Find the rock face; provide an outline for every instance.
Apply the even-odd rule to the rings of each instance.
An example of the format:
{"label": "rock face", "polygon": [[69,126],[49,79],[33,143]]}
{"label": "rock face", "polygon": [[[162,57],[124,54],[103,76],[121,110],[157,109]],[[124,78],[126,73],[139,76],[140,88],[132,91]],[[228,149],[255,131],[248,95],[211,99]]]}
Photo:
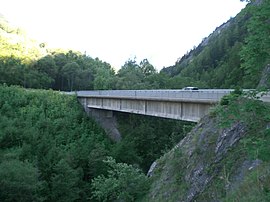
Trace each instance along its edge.
{"label": "rock face", "polygon": [[[222,128],[219,124],[217,118],[207,116],[173,149],[162,157],[153,163],[148,174],[152,180],[152,185],[146,201],[183,201],[187,202],[196,201],[220,201],[220,195],[210,190],[213,189],[219,189],[225,192],[235,189],[240,184],[246,174],[261,164],[261,160],[249,160],[244,157],[239,158],[232,152],[241,139],[245,137],[247,133],[247,125],[239,121],[232,124],[227,128]],[[204,192],[208,188],[207,197]],[[230,158],[229,163],[225,160]]]}
{"label": "rock face", "polygon": [[265,68],[262,73],[261,79],[258,85],[258,88],[265,88],[270,89],[270,64],[268,64]]}

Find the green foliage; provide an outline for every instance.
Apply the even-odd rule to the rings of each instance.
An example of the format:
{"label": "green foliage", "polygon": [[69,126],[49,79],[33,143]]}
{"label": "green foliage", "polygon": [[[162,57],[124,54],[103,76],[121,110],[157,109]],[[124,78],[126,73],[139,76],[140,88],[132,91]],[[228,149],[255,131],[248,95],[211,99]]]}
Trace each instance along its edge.
{"label": "green foliage", "polygon": [[140,63],[140,66],[141,70],[145,77],[149,76],[156,73],[156,71],[153,65],[151,64],[150,63],[147,59],[143,59]]}
{"label": "green foliage", "polygon": [[[112,88],[112,83],[114,76],[114,71],[108,63],[103,62],[97,58],[95,59],[77,52],[60,50],[49,50],[44,43],[40,44],[30,39],[23,33],[16,28],[11,27],[1,16],[0,19],[0,84],[19,85],[28,88],[36,88],[60,90],[64,91],[95,89],[107,89]],[[101,86],[102,81],[110,81],[109,86],[108,84]],[[107,72],[111,72],[108,75]]]}
{"label": "green foliage", "polygon": [[191,50],[176,62],[174,66],[168,67],[161,70],[161,72],[168,74],[173,82],[170,88],[176,87],[191,86],[197,83],[200,88],[234,88],[239,85],[243,88],[256,88],[261,77],[262,71],[269,62],[270,55],[269,40],[269,12],[270,14],[269,0],[264,0],[262,1],[251,1],[235,18],[231,18],[230,20],[219,27],[211,34],[206,38],[204,38],[199,46]]}
{"label": "green foliage", "polygon": [[64,91],[85,90],[128,89],[138,89],[161,88],[166,87],[166,78],[158,74],[154,67],[149,62],[147,59],[142,60],[139,65],[135,60],[128,60],[119,71],[117,76],[109,63],[103,62],[97,58],[95,59],[77,52],[61,50],[60,49],[52,50],[46,48],[46,43],[39,44],[29,39],[23,34],[14,28],[10,28],[7,22],[4,20],[0,22],[0,84],[15,85],[19,85],[28,88],[51,89]]}
{"label": "green foliage", "polygon": [[149,61],[146,59],[142,60],[139,65],[135,59],[133,60],[129,59],[129,60],[125,62],[125,63],[118,72],[116,76],[116,80],[115,87],[117,89],[153,89],[168,88],[167,83],[169,78],[164,74],[158,74],[156,70],[153,65],[151,65]]}
{"label": "green foliage", "polygon": [[36,201],[39,199],[37,193],[38,189],[40,185],[40,181],[38,179],[38,170],[33,164],[29,162],[25,162],[15,159],[11,160],[2,161],[0,164],[0,200],[4,202],[19,201]]}
{"label": "green foliage", "polygon": [[231,19],[219,27],[207,38],[203,39],[202,43],[197,47],[190,51],[179,60],[178,60],[174,66],[167,68],[165,68],[161,71],[170,75],[175,80],[179,82],[177,86],[181,87],[186,86],[198,86],[201,88],[232,88],[236,86],[242,86],[243,81],[241,79],[243,74],[243,70],[239,68],[241,63],[239,53],[243,45],[243,40],[246,35],[246,19],[243,14],[239,14],[236,18]]}
{"label": "green foliage", "polygon": [[245,39],[245,44],[243,48],[240,53],[242,62],[241,67],[244,69],[245,73],[246,86],[249,87],[254,83],[258,83],[261,73],[263,69],[270,61],[270,41],[269,37],[270,23],[269,25],[270,8],[270,4],[269,0],[264,0],[259,3],[254,3],[247,8],[247,12],[251,15],[251,17],[247,24],[248,35]]}
{"label": "green foliage", "polygon": [[190,169],[190,162],[187,156],[180,147],[174,147],[171,151],[167,153],[160,158],[156,160],[156,166],[150,178],[149,178],[151,185],[150,191],[148,193],[143,199],[142,201],[148,202],[149,201],[155,201],[159,202],[166,201],[185,201],[186,193],[189,187],[189,185],[186,180],[185,177],[188,171],[186,170],[187,166]]}
{"label": "green foliage", "polygon": [[124,65],[118,72],[118,77],[116,85],[117,90],[118,89],[144,89],[143,82],[144,76],[142,71],[138,64],[137,64],[135,60],[128,60]]}
{"label": "green foliage", "polygon": [[245,179],[241,184],[241,185],[227,194],[225,198],[224,196],[221,201],[228,202],[234,201],[241,202],[249,201],[250,202],[268,202],[270,199],[270,185],[269,183],[270,179],[270,175],[269,171],[270,171],[269,165],[264,164],[258,168],[255,169],[245,177]]}
{"label": "green foliage", "polygon": [[105,90],[114,89],[115,82],[114,77],[114,71],[112,69],[104,68],[102,69],[97,69],[97,72],[94,81],[94,89],[97,90]]}
{"label": "green foliage", "polygon": [[[264,94],[259,91],[254,91],[248,92],[237,89],[231,94],[227,96],[216,108],[215,115],[211,120],[217,121],[217,126],[211,124],[210,128],[219,127],[216,129],[221,131],[231,129],[237,124],[242,125],[241,132],[240,142],[236,142],[235,146],[230,148],[225,156],[219,162],[214,158],[216,154],[216,147],[221,142],[217,142],[215,134],[209,134],[214,137],[213,145],[211,139],[207,140],[211,144],[205,145],[200,145],[199,150],[195,149],[191,159],[188,162],[188,169],[192,171],[192,166],[197,160],[201,159],[206,162],[206,168],[208,173],[212,178],[211,182],[207,185],[206,189],[196,197],[197,201],[248,201],[269,201],[269,165],[270,159],[269,134],[270,108],[269,103],[265,103],[259,100],[260,96]],[[229,138],[225,132],[223,138]],[[185,184],[185,182],[181,182],[179,186]],[[235,131],[234,136],[240,131]],[[216,161],[208,161],[211,158]],[[252,162],[253,166],[247,165]],[[200,130],[198,134],[203,134]],[[187,171],[185,167],[183,172]],[[194,133],[195,138],[197,133]],[[198,141],[196,137],[195,142]],[[222,145],[227,144],[223,142]],[[209,126],[203,127],[208,128]]]}
{"label": "green foliage", "polygon": [[110,167],[107,176],[101,175],[97,177],[92,180],[93,196],[99,201],[116,201],[114,200],[121,201],[137,201],[148,191],[149,185],[147,178],[140,170],[133,167],[124,163],[117,163],[112,157],[108,157],[104,162]]}
{"label": "green foliage", "polygon": [[197,47],[191,50],[177,61],[174,66],[164,68],[159,74],[146,58],[139,63],[134,59],[129,59],[116,74],[109,64],[74,51],[52,50],[46,49],[46,44],[37,44],[25,36],[19,29],[10,27],[3,18],[0,22],[0,83],[20,85],[29,88],[42,88],[69,91],[73,90],[114,89],[154,89],[169,88],[171,89],[182,88],[186,86],[197,86],[201,88],[234,88],[237,86],[244,88],[256,88],[260,79],[261,73],[264,68],[269,62],[269,32],[269,0],[265,0],[259,2],[252,1],[234,18],[223,24],[219,27],[208,37],[203,39],[201,44]]}
{"label": "green foliage", "polygon": [[2,201],[16,201],[21,198],[21,201],[73,201],[77,200],[86,201],[91,195],[90,184],[92,179],[97,176],[106,172],[106,166],[104,166],[103,161],[110,152],[112,145],[111,141],[106,137],[104,131],[85,115],[77,101],[75,96],[65,95],[52,91],[30,90],[14,87],[0,86],[0,166],[1,184],[0,199]]}
{"label": "green foliage", "polygon": [[79,199],[81,197],[79,196],[80,190],[79,185],[81,176],[80,175],[81,173],[77,170],[73,169],[64,159],[61,159],[53,168],[54,172],[53,176],[51,178],[51,183],[52,185],[50,194],[47,198],[51,201],[64,201],[62,202],[69,201],[74,201]]}
{"label": "green foliage", "polygon": [[[215,113],[215,117],[204,119],[190,134],[181,145],[181,147],[175,148],[156,161],[157,165],[151,176],[151,188],[144,201],[185,201],[191,192],[197,194],[193,200],[200,201],[260,201],[265,202],[270,200],[269,196],[270,157],[269,137],[270,108],[269,103],[262,102],[258,98],[261,93],[257,91],[247,92],[238,89],[226,98],[227,102],[217,106]],[[226,152],[222,151],[222,158],[219,158],[220,154],[217,148],[229,146]],[[201,193],[195,193],[199,190],[202,182],[207,182]],[[231,142],[226,142],[233,137],[234,144],[230,148]],[[232,131],[233,133],[227,132]]]}
{"label": "green foliage", "polygon": [[[113,144],[106,138],[104,133],[95,123],[84,116],[82,110],[77,107],[76,97],[61,95],[51,91],[29,90],[1,85],[0,91],[0,201],[9,201],[85,201],[91,198],[103,201],[121,200],[126,201],[136,201],[147,192],[148,183],[145,177],[139,170],[125,163],[136,165],[146,172],[153,161],[157,159],[182,139],[192,126],[186,123],[149,117],[118,115],[119,124],[123,139],[119,144]],[[29,88],[40,88],[69,91],[75,90],[110,89],[142,89],[181,88],[185,86],[197,86],[201,88],[234,88],[238,86],[245,88],[255,88],[260,78],[261,71],[269,61],[269,0],[265,0],[260,4],[250,5],[237,16],[221,26],[197,47],[186,54],[173,66],[163,69],[159,74],[146,58],[138,64],[135,60],[128,60],[116,74],[109,64],[74,51],[48,50],[45,44],[39,44],[27,38],[21,30],[12,27],[0,17],[0,84],[17,85]],[[240,142],[242,150],[238,153],[252,159],[259,159],[269,162],[269,146],[270,136],[269,128],[264,128],[270,120],[269,107],[258,100],[259,92],[243,93],[240,89],[223,98],[213,114],[219,118],[221,128],[227,127],[236,122],[244,122],[248,127],[249,135]],[[262,194],[258,200],[269,200],[269,176],[260,175],[260,180],[255,187],[255,192],[250,191],[254,176],[250,175],[246,182],[234,193],[223,200],[228,201],[247,199],[252,196],[246,193]],[[178,153],[171,161],[171,172],[186,164],[186,159]],[[177,172],[173,186],[178,187],[183,178],[183,173]],[[232,162],[226,164],[226,176],[230,174]],[[183,185],[178,193],[184,193],[187,185]],[[116,160],[124,163],[118,163],[112,158],[104,159],[111,154]]]}
{"label": "green foliage", "polygon": [[223,96],[221,100],[220,101],[220,105],[228,105],[232,102],[236,100],[237,98],[243,94],[243,92],[240,88],[236,88],[235,90],[228,95]]}
{"label": "green foliage", "polygon": [[250,135],[241,141],[242,146],[250,158],[254,159],[258,158],[265,161],[270,161],[270,148],[268,143],[270,140],[269,130],[266,126],[270,119],[270,108],[268,104],[261,101],[258,99],[265,93],[258,91],[254,91],[244,92],[237,93],[235,92],[230,95],[224,97],[220,103],[220,106],[217,107],[215,113],[220,118],[220,127],[229,127],[233,123],[238,122],[242,122],[246,124]]}
{"label": "green foliage", "polygon": [[[262,92],[255,90],[251,90],[246,92],[239,91],[235,91],[228,95],[223,97],[221,100],[220,105],[216,107],[215,111],[220,116],[221,122],[221,123],[225,123],[226,122],[229,124],[238,121],[243,121],[247,123],[249,123],[249,128],[254,128],[258,126],[257,124],[263,120],[262,124],[270,118],[268,114],[267,114],[269,110],[266,104],[259,100],[260,97],[264,95],[264,92]],[[258,120],[253,118],[258,117]],[[225,107],[221,106],[224,105]]]}
{"label": "green foliage", "polygon": [[[104,162],[107,155],[112,155],[118,160],[132,164],[142,168],[146,172],[153,161],[179,141],[192,126],[181,122],[153,118],[130,117],[130,122],[125,122],[126,117],[122,117],[120,122],[121,130],[125,132],[122,143],[114,144],[105,136],[104,131],[99,128],[93,121],[87,118],[77,102],[75,96],[65,95],[54,91],[34,90],[28,90],[14,86],[8,87],[5,85],[0,86],[0,149],[0,162],[3,163],[14,160],[18,160],[22,162],[29,162],[29,165],[33,166],[38,174],[35,186],[29,190],[28,195],[34,196],[37,200],[48,201],[65,201],[86,200],[92,197],[91,186],[91,180],[97,176],[106,174],[108,168]],[[128,192],[118,197],[134,200],[141,196],[146,191],[137,180],[140,181],[143,177],[137,178],[133,171],[128,171],[132,168],[125,163],[124,172],[131,172],[131,176],[124,178],[127,180],[132,180],[132,176],[138,185],[135,190],[132,185]],[[118,184],[121,189],[127,185],[122,183],[130,183],[122,180]],[[159,126],[155,129],[157,125],[156,119]]]}
{"label": "green foliage", "polygon": [[117,144],[114,149],[114,154],[115,158],[119,161],[128,163],[138,165],[142,168],[144,172],[147,172],[152,162],[159,158],[163,154],[169,150],[181,140],[191,129],[195,125],[192,123],[168,119],[159,118],[155,117],[147,117],[139,115],[128,115],[123,113],[119,113],[116,115],[119,123],[119,129],[122,135],[122,139],[121,143]]}

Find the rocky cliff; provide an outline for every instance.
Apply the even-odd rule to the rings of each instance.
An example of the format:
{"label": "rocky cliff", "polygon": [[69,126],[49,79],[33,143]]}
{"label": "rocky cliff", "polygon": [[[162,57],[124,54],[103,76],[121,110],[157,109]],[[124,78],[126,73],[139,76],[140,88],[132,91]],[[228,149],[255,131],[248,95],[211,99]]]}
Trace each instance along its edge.
{"label": "rocky cliff", "polygon": [[159,159],[154,162],[148,174],[152,183],[150,191],[145,200],[148,201],[236,201],[270,201],[270,147],[269,143],[270,139],[270,106],[257,100],[236,95],[230,95],[222,100],[220,105],[215,108],[209,115],[201,120],[197,125],[176,147]]}
{"label": "rocky cliff", "polygon": [[262,73],[260,81],[257,87],[258,88],[265,88],[270,89],[270,64],[268,64],[264,69]]}

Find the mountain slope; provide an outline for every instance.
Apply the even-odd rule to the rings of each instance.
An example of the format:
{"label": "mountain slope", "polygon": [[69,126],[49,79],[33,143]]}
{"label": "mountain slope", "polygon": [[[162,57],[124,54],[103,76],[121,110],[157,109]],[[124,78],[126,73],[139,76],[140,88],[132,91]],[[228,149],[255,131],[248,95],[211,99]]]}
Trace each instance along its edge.
{"label": "mountain slope", "polygon": [[231,95],[208,116],[202,119],[198,125],[173,149],[155,162],[149,174],[152,183],[150,191],[145,201],[233,201],[270,201],[270,148],[269,144],[270,138],[270,106],[255,99],[250,99]]}
{"label": "mountain slope", "polygon": [[87,201],[91,196],[91,179],[107,171],[102,161],[111,153],[113,144],[106,136],[103,130],[92,120],[85,115],[75,96],[67,95],[52,91],[38,90],[27,90],[19,87],[0,85],[0,180],[0,201],[6,202],[9,201]]}
{"label": "mountain slope", "polygon": [[175,79],[188,81],[186,84],[197,81],[200,87],[215,88],[234,88],[237,86],[244,88],[254,88],[258,85],[262,71],[266,65],[270,62],[269,33],[270,26],[268,22],[270,15],[270,5],[269,0],[264,0],[259,3],[251,1],[238,15],[219,27],[199,44],[199,46],[189,52],[176,62],[174,66],[168,67],[161,70],[161,72],[168,74]]}

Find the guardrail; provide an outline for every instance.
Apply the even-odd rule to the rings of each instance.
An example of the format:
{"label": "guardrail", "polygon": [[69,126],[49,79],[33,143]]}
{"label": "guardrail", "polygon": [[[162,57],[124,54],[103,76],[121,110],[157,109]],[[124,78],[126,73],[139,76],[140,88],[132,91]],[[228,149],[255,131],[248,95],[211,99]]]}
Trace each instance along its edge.
{"label": "guardrail", "polygon": [[232,89],[220,89],[218,90],[196,90],[192,91],[182,90],[108,90],[86,91],[78,91],[77,93],[77,97],[117,97],[136,98],[156,98],[177,99],[197,99],[218,100],[225,95],[226,95],[233,91]]}
{"label": "guardrail", "polygon": [[[105,90],[83,91],[77,91],[76,93],[77,97],[93,97],[116,98],[139,99],[147,99],[151,100],[156,99],[172,101],[175,100],[186,100],[190,101],[195,100],[209,102],[218,102],[223,96],[228,94],[234,90],[232,89],[211,89],[195,90],[189,91],[191,90],[177,90],[164,89],[160,90]],[[266,93],[261,99],[262,101],[266,102],[270,102],[270,93]],[[243,91],[248,91],[247,89]]]}

